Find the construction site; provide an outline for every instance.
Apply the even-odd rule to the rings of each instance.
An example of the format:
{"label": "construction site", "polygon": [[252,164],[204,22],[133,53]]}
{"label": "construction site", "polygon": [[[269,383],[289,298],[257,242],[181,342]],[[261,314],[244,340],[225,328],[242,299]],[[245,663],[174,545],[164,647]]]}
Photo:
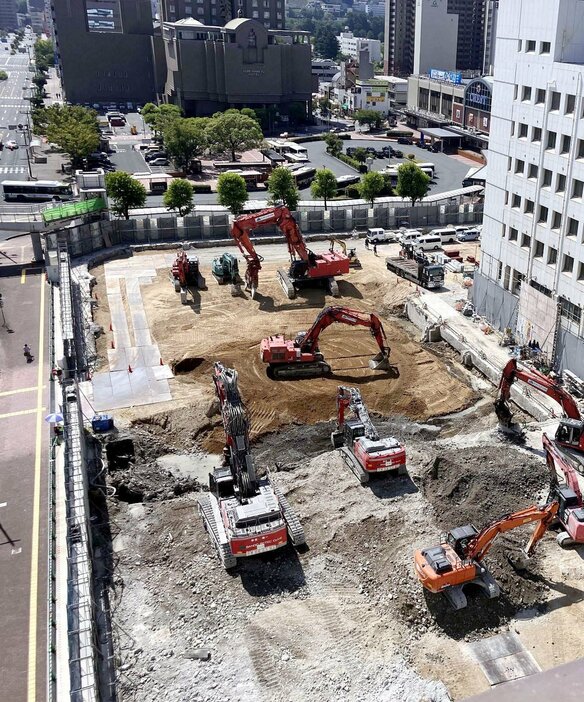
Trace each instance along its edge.
{"label": "construction site", "polygon": [[[456,348],[415,325],[405,309],[413,303],[423,315],[437,299],[470,327],[474,323],[452,307],[467,296],[465,276],[443,267],[440,291],[430,290],[437,267],[424,264],[412,278],[398,261],[400,244],[366,249],[362,239],[339,245],[311,241],[306,259],[291,223],[278,213],[276,223],[288,240],[248,247],[257,219],[241,224],[236,267],[216,248],[146,250],[90,267],[93,324],[102,331],[96,336],[96,367],[85,389],[87,413],[111,412],[116,429],[103,434],[108,541],[113,563],[109,589],[119,699],[141,701],[432,701],[460,700],[575,659],[581,644],[578,624],[584,617],[581,586],[584,564],[577,544],[584,542],[584,514],[579,484],[582,425],[577,402],[554,382],[505,359],[509,352],[477,327],[458,336],[472,346],[473,333],[486,344],[479,353],[503,373],[499,389]],[[537,419],[512,403],[511,386],[530,385],[569,419]],[[461,259],[478,258],[477,243],[456,245]]]}

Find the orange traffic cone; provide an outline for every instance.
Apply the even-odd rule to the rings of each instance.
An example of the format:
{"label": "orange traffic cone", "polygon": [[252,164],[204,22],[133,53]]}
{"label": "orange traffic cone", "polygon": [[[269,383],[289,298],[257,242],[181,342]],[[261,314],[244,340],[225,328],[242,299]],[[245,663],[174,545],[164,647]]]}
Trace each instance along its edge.
{"label": "orange traffic cone", "polygon": [[130,364],[128,367],[128,372],[131,373],[133,372]]}
{"label": "orange traffic cone", "polygon": [[163,362],[162,358],[160,357],[159,365],[162,366],[164,365]]}
{"label": "orange traffic cone", "polygon": [[113,340],[111,342],[111,348],[114,349],[115,349],[115,344]]}
{"label": "orange traffic cone", "polygon": [[112,332],[113,332],[113,329],[112,324],[110,321],[109,327],[109,331]]}

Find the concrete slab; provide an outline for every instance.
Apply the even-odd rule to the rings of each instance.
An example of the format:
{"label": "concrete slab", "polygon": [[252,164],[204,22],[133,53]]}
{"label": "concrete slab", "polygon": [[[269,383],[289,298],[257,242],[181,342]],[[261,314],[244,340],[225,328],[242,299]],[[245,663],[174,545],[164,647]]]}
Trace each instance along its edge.
{"label": "concrete slab", "polygon": [[541,669],[531,654],[524,647],[518,636],[513,632],[506,632],[499,635],[468,644],[469,651],[478,663],[491,686],[539,673]]}
{"label": "concrete slab", "polygon": [[150,387],[149,379],[146,368],[136,368],[133,373],[129,374],[129,378],[134,404],[147,404],[152,398],[153,394]]}
{"label": "concrete slab", "polygon": [[[125,349],[127,361],[129,366],[134,370],[140,368],[144,368],[145,364],[144,359],[141,348],[133,346]],[[128,366],[126,366],[125,370],[128,370]]]}
{"label": "concrete slab", "polygon": [[152,339],[150,333],[148,329],[135,329],[134,333],[135,341],[136,346],[140,347],[151,346],[152,344]]}
{"label": "concrete slab", "polygon": [[158,381],[173,378],[173,374],[169,366],[165,365],[151,367],[146,369],[149,371],[149,376]]}
{"label": "concrete slab", "polygon": [[109,371],[118,371],[127,370],[128,362],[125,348],[117,348],[115,349],[108,349],[108,355]]}

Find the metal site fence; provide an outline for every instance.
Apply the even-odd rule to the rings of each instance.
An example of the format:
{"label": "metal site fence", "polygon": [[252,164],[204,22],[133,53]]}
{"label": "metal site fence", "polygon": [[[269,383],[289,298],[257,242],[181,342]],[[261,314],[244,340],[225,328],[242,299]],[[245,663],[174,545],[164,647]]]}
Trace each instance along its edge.
{"label": "metal site fence", "polygon": [[[401,227],[426,229],[439,226],[476,224],[482,221],[483,203],[465,202],[419,204],[413,207],[399,207],[384,205],[370,207],[360,202],[349,206],[346,202],[343,207],[307,209],[294,214],[304,234],[341,234],[355,231],[363,233],[370,227],[396,229]],[[145,217],[140,219],[100,221],[67,229],[69,251],[72,257],[86,255],[104,248],[120,245],[135,245],[186,240],[204,242],[228,238],[233,217],[225,213],[196,214],[183,217],[171,216]],[[255,238],[274,235],[277,230],[273,227],[265,227],[253,233]],[[56,249],[57,232],[47,234],[47,245],[50,250]]]}

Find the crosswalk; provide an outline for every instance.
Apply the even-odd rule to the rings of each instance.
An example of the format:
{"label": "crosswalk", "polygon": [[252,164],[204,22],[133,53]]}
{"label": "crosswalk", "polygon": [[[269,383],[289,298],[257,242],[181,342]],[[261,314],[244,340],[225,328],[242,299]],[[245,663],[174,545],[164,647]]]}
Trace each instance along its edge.
{"label": "crosswalk", "polygon": [[21,174],[26,172],[26,168],[23,166],[0,166],[0,174],[6,174],[4,175],[13,174]]}

